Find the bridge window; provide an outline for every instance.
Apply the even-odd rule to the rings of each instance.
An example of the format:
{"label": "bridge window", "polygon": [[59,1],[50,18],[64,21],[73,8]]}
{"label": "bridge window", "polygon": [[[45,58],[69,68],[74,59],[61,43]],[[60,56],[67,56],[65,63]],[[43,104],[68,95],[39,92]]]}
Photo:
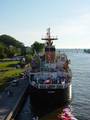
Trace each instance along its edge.
{"label": "bridge window", "polygon": [[45,50],[46,52],[51,51],[55,51],[55,48],[45,48]]}

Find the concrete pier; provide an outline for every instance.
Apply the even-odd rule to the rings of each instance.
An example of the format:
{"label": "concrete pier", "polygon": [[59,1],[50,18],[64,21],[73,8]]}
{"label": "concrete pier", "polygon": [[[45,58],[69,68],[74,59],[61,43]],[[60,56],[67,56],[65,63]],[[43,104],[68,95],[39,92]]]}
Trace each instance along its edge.
{"label": "concrete pier", "polygon": [[27,79],[23,78],[20,79],[19,78],[17,82],[12,82],[0,95],[0,120],[10,120],[14,119],[20,110],[25,99],[26,99],[28,92],[29,84]]}

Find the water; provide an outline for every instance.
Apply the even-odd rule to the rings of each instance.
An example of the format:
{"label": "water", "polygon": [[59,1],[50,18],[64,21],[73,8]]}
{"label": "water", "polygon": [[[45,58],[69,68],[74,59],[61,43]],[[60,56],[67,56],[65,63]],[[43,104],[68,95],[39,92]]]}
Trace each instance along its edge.
{"label": "water", "polygon": [[73,96],[72,105],[73,111],[76,117],[80,120],[90,120],[90,114],[89,116],[90,112],[90,54],[80,53],[72,53],[74,54],[69,55],[71,54],[68,54],[72,62],[71,65],[72,70],[73,74],[72,84],[73,86],[72,85],[73,91]]}
{"label": "water", "polygon": [[[72,81],[72,85],[73,99],[71,104],[73,112],[77,119],[78,118],[80,120],[90,120],[90,54],[86,54],[81,52],[80,53],[74,52],[76,53],[72,52],[74,53],[71,52],[68,52],[67,54],[71,61],[71,65],[70,66],[72,70],[73,76]],[[28,120],[25,118],[27,117],[23,115],[24,119],[24,120]],[[19,116],[19,120],[21,120],[20,118]]]}

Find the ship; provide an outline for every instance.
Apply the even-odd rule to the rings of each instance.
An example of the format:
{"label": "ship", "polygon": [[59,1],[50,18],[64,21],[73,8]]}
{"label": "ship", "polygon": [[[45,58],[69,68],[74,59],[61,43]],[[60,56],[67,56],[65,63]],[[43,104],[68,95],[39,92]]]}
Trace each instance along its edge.
{"label": "ship", "polygon": [[71,101],[72,97],[72,83],[71,85],[72,77],[72,72],[70,68],[70,60],[68,59],[66,54],[62,52],[56,50],[55,45],[53,45],[54,40],[57,40],[57,37],[52,37],[51,35],[50,28],[48,28],[46,34],[46,36],[41,40],[45,40],[44,49],[42,53],[43,54],[38,54],[36,50],[35,52],[36,60],[34,56],[34,59],[32,60],[31,69],[29,74],[30,92],[30,102],[32,110],[32,111],[37,112],[38,115],[42,113],[40,112],[45,113],[47,110],[48,112],[59,107],[63,105],[65,105]]}

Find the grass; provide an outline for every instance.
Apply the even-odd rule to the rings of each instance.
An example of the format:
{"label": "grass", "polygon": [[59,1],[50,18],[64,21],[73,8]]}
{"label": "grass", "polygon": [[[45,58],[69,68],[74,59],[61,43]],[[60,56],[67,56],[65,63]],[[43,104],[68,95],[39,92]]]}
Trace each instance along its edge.
{"label": "grass", "polygon": [[0,91],[4,88],[6,88],[4,87],[8,84],[6,83],[12,79],[10,78],[15,78],[19,77],[22,72],[24,72],[24,69],[14,67],[20,62],[18,61],[6,61],[8,62],[4,62],[0,63]]}
{"label": "grass", "polygon": [[9,62],[4,62],[0,63],[0,69],[3,69],[8,67],[12,67],[19,63],[19,61],[7,61]]}

